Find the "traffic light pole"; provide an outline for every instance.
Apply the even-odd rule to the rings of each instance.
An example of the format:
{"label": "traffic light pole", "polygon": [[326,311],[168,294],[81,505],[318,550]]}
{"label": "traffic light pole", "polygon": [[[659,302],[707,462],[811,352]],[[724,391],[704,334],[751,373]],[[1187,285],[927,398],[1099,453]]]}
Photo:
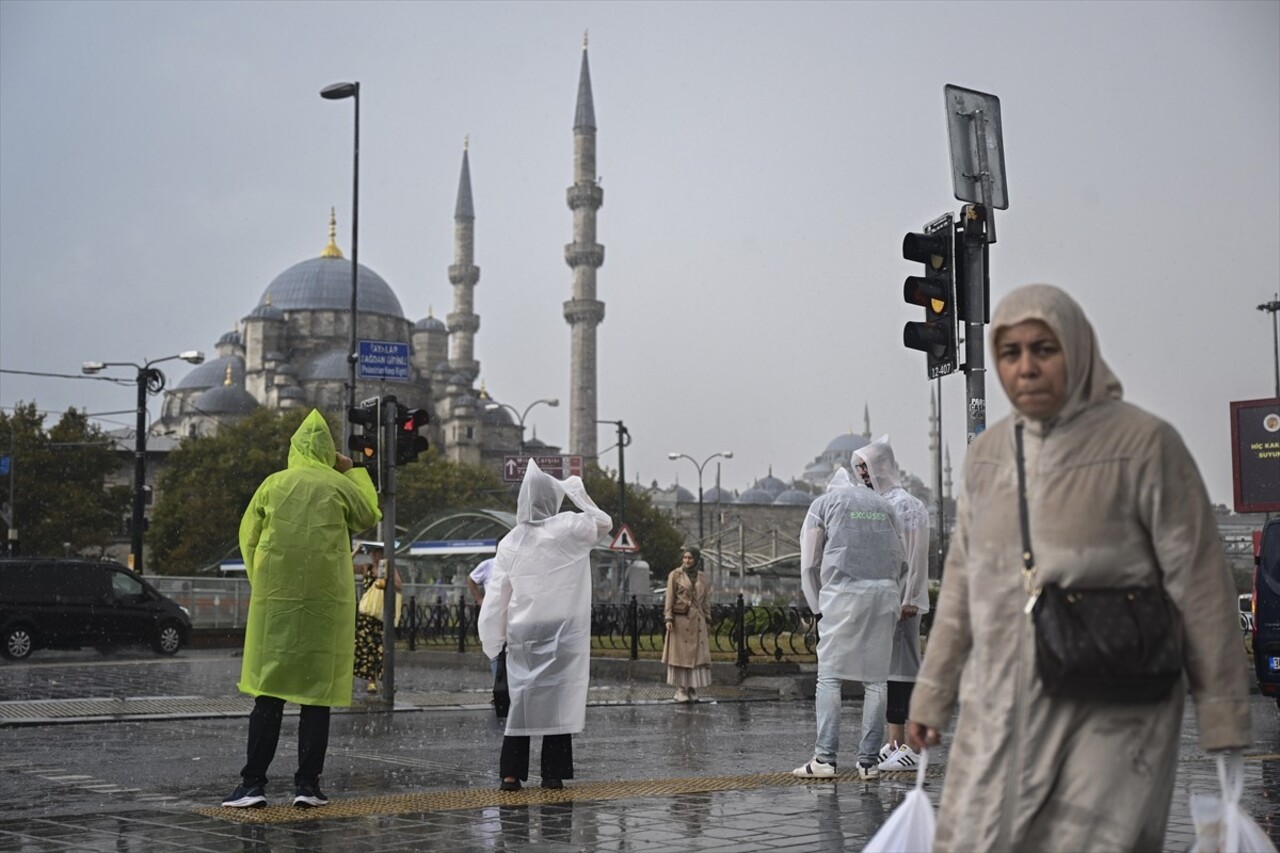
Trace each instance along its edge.
{"label": "traffic light pole", "polygon": [[971,444],[986,428],[986,415],[984,330],[988,317],[987,294],[988,220],[980,206],[967,205],[962,212],[960,229],[962,252],[960,285],[963,289],[963,318],[965,326],[965,367],[968,403],[967,408],[967,443]]}
{"label": "traffic light pole", "polygon": [[[396,454],[393,450],[381,455],[384,461],[385,471],[382,494],[383,499],[381,529],[386,575],[386,585],[384,591],[383,624],[383,700],[389,709],[394,707],[395,685],[395,651],[396,631],[395,620],[397,608],[395,557],[396,547]],[[384,437],[382,447],[395,449],[398,426],[398,405],[394,398],[384,398],[384,405],[380,408],[381,430]]]}

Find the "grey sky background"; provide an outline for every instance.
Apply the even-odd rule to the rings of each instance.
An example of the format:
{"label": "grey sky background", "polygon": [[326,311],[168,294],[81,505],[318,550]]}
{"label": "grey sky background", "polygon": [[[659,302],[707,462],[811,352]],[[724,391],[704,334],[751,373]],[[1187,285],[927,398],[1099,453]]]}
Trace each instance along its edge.
{"label": "grey sky background", "polygon": [[[589,29],[601,182],[599,298],[607,304],[599,335],[599,417],[628,423],[627,478],[698,487],[694,465],[665,454],[735,451],[722,470],[725,487],[742,489],[769,472],[792,479],[839,433],[862,430],[865,404],[874,434],[890,433],[903,467],[927,480],[929,395],[923,354],[903,349],[900,328],[918,312],[902,302],[901,236],[961,204],[953,199],[942,90],[950,82],[1001,97],[1010,209],[999,214],[991,261],[993,301],[1023,282],[1046,281],[1066,287],[1085,307],[1129,399],[1170,420],[1187,440],[1216,502],[1231,503],[1229,401],[1273,395],[1272,318],[1254,308],[1276,293],[1280,263],[1280,2],[943,3],[142,3],[0,2],[0,368],[76,374],[83,360],[140,362],[194,348],[206,351],[252,309],[273,277],[324,248],[330,206],[337,208],[339,246],[350,256],[352,104],[321,100],[317,91],[334,81],[361,81],[360,261],[389,281],[410,320],[451,311],[452,216],[464,137],[469,134],[476,219],[478,358],[488,392],[519,409],[544,396],[563,400],[529,415],[540,439],[564,445],[568,431],[569,329],[561,314],[572,280],[562,252],[571,235],[572,126],[583,31]],[[55,414],[72,405],[96,412],[133,407],[132,386],[1,374],[0,406],[33,400]],[[958,482],[965,451],[965,380],[960,375],[944,380],[944,430]],[[989,423],[1009,411],[994,371],[987,374]],[[191,368],[177,361],[165,368],[172,386]],[[601,426],[600,449],[613,445],[612,427]]]}

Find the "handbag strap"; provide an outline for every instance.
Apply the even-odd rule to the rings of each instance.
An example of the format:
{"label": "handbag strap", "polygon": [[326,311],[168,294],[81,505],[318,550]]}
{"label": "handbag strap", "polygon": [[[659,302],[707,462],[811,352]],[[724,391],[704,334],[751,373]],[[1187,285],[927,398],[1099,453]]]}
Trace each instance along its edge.
{"label": "handbag strap", "polygon": [[1037,594],[1035,583],[1035,562],[1030,540],[1028,507],[1026,495],[1026,481],[1023,444],[1024,423],[1018,422],[1015,427],[1016,465],[1018,484],[1018,495],[1022,548],[1022,556],[1025,584],[1028,595],[1034,598]]}

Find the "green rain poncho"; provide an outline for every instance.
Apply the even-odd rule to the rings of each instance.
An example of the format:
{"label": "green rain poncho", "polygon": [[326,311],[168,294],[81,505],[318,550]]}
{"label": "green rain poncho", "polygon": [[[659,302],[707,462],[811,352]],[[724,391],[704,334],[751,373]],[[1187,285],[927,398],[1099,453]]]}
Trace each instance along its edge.
{"label": "green rain poncho", "polygon": [[243,517],[238,537],[251,589],[241,677],[237,688],[250,695],[267,695],[306,705],[350,706],[354,656],[355,602],[350,534],[373,526],[381,517],[373,484],[364,468],[354,468],[343,474],[334,469],[336,450],[326,422],[314,409],[292,436],[287,469],[272,474],[260,484]]}

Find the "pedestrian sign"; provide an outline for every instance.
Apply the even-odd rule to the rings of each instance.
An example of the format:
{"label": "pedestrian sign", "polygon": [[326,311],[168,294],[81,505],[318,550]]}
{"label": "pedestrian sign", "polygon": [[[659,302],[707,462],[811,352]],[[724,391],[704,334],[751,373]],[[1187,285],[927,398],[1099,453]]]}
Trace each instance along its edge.
{"label": "pedestrian sign", "polygon": [[639,548],[634,535],[628,525],[624,523],[619,530],[609,547],[610,550],[626,552],[638,552]]}

